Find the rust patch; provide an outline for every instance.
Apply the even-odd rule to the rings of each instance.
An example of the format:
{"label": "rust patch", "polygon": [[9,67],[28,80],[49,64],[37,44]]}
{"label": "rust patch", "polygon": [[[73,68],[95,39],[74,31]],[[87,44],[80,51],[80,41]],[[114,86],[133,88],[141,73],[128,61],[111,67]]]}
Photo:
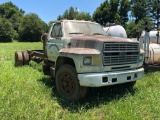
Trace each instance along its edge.
{"label": "rust patch", "polygon": [[102,46],[104,42],[113,42],[111,43],[116,42],[116,43],[118,42],[122,42],[120,43],[125,42],[129,42],[138,43],[138,41],[133,40],[125,38],[112,37],[108,36],[98,35],[82,35],[84,36],[80,36],[72,37],[71,40],[71,46],[69,47],[73,47],[88,48],[96,48]]}

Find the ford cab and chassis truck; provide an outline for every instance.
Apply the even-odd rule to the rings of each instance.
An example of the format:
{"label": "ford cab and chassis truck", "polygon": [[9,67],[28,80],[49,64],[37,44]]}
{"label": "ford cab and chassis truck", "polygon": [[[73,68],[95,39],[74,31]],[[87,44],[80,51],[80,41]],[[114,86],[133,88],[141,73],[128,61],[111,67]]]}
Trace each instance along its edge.
{"label": "ford cab and chassis truck", "polygon": [[64,99],[72,101],[76,101],[81,98],[85,96],[87,92],[87,87],[97,87],[113,85],[118,84],[125,84],[132,87],[138,79],[139,79],[143,76],[144,70],[142,67],[144,58],[144,51],[140,49],[138,41],[131,40],[131,39],[107,36],[101,25],[98,24],[98,23],[86,21],[68,20],[63,20],[59,21],[54,21],[48,33],[46,33],[42,36],[43,46],[43,50],[35,50],[17,51],[15,54],[15,65],[20,66],[28,64],[31,59],[37,63],[43,61],[43,71],[45,75],[49,75],[55,79],[57,91]]}

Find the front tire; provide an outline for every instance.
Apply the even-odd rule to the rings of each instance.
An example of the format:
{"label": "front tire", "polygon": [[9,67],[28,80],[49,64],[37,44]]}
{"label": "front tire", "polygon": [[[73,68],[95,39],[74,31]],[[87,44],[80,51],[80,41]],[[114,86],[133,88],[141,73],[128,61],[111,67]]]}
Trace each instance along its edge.
{"label": "front tire", "polygon": [[86,93],[88,91],[81,88],[84,88],[80,86],[79,82],[75,68],[70,65],[63,65],[57,70],[56,77],[56,85],[57,91],[61,97],[62,96],[65,100],[74,101],[78,101],[78,99],[83,97]]}

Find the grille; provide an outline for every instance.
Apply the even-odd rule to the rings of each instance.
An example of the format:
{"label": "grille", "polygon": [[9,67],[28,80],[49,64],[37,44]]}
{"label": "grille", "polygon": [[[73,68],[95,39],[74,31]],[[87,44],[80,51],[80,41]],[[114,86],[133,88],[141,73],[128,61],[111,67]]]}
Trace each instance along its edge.
{"label": "grille", "polygon": [[103,61],[105,66],[116,65],[130,64],[137,63],[139,52],[139,48],[138,43],[106,43],[104,44],[103,55]]}

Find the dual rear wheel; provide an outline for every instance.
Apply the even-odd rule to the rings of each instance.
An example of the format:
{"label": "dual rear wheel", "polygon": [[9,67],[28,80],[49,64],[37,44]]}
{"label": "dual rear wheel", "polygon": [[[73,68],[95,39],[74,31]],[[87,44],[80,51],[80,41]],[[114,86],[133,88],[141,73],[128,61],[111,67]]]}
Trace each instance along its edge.
{"label": "dual rear wheel", "polygon": [[29,55],[27,51],[16,51],[15,54],[15,66],[19,66],[28,65],[30,60],[29,57]]}

